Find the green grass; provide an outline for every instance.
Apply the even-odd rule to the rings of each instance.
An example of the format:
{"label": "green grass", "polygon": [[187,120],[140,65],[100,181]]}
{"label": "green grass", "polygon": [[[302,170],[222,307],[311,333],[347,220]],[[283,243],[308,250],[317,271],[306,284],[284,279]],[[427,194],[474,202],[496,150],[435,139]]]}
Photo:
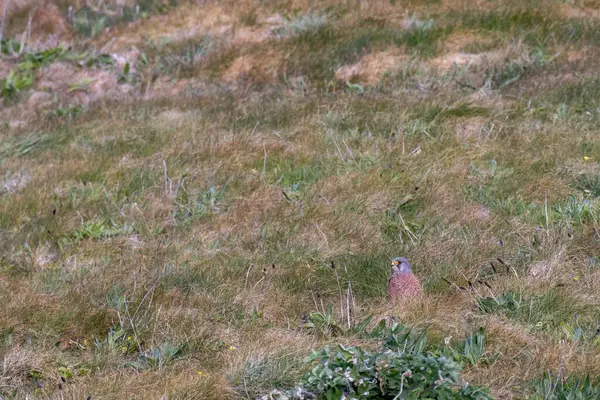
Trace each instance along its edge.
{"label": "green grass", "polygon": [[586,173],[577,177],[576,181],[574,183],[574,187],[586,193],[588,193],[596,197],[600,197],[600,174],[590,174]]}
{"label": "green grass", "polygon": [[587,311],[585,304],[578,304],[559,291],[554,290],[542,295],[521,295],[511,292],[505,293],[495,299],[490,298],[479,299],[477,303],[480,311],[484,313],[503,313],[510,318],[514,319],[526,325],[528,329],[542,331],[555,331],[561,326],[568,325],[578,313]]}
{"label": "green grass", "polygon": [[428,58],[438,54],[440,41],[452,32],[452,27],[437,26],[434,20],[424,23],[417,23],[407,31],[389,27],[377,28],[368,26],[349,28],[340,28],[336,26],[324,25],[316,29],[308,31],[289,40],[285,47],[297,47],[302,51],[298,54],[293,54],[288,61],[287,74],[305,76],[315,85],[319,87],[326,87],[328,82],[332,80],[336,69],[346,64],[352,64],[358,61],[360,57],[379,48],[405,46],[408,50],[416,55]]}

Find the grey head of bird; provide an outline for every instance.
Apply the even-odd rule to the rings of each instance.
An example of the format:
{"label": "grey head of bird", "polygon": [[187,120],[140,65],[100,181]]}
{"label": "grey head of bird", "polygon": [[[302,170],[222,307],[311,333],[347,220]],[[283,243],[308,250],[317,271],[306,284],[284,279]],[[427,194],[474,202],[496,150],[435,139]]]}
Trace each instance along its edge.
{"label": "grey head of bird", "polygon": [[393,274],[411,274],[412,272],[411,265],[407,259],[403,257],[397,257],[392,260],[392,270]]}

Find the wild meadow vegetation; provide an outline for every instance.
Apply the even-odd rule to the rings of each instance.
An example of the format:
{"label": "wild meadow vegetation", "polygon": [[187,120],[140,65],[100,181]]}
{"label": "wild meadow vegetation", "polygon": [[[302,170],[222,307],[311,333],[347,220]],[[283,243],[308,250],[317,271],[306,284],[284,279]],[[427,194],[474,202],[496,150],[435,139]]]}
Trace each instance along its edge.
{"label": "wild meadow vegetation", "polygon": [[[240,1],[146,1],[121,7],[109,1],[84,8],[77,1],[69,17],[64,2],[57,2],[69,20],[69,43],[25,48],[21,37],[5,33],[1,48],[0,81],[3,99],[0,152],[0,399],[301,399],[600,399],[600,74],[600,4],[591,0],[421,1],[244,0]],[[405,304],[390,304],[385,297],[391,258],[407,256],[424,287],[425,297]]]}

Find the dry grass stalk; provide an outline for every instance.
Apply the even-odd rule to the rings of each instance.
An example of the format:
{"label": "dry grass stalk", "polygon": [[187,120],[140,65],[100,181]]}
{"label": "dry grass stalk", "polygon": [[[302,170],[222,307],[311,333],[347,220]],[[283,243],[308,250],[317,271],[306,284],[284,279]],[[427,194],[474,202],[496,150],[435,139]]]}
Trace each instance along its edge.
{"label": "dry grass stalk", "polygon": [[2,42],[3,38],[4,29],[6,16],[8,7],[10,3],[10,0],[5,0],[3,4],[2,10],[2,14],[0,20],[0,42]]}

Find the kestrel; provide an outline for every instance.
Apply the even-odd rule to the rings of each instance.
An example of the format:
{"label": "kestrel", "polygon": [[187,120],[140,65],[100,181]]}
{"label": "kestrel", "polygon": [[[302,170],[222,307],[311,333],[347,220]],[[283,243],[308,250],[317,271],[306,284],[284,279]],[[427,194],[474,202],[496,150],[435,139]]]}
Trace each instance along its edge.
{"label": "kestrel", "polygon": [[390,300],[404,300],[417,297],[422,293],[422,288],[419,281],[412,272],[410,264],[406,258],[402,257],[397,257],[392,260],[392,275],[388,282],[388,296]]}

